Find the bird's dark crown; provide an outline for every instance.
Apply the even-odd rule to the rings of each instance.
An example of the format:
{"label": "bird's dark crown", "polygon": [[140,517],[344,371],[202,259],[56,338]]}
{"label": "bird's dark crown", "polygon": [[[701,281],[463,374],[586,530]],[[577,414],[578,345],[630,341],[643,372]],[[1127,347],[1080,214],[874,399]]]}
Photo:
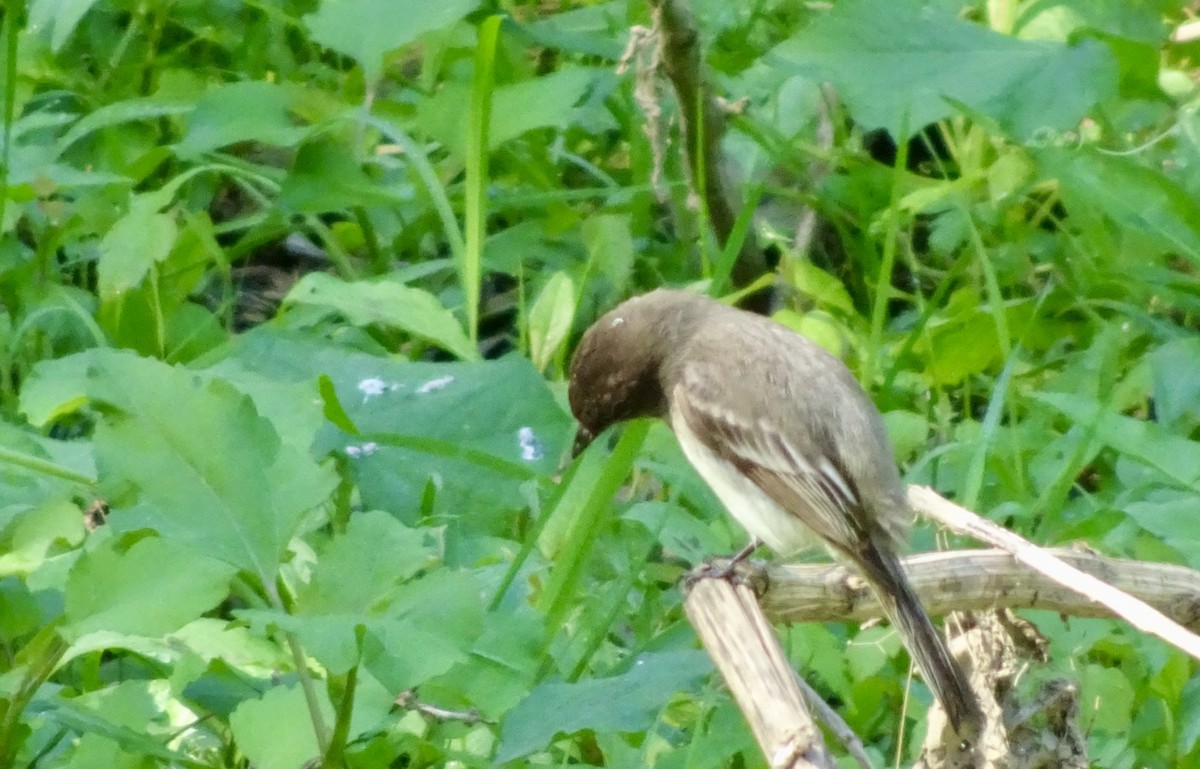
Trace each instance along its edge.
{"label": "bird's dark crown", "polygon": [[683,291],[659,290],[626,301],[599,319],[584,335],[572,361],[569,390],[570,406],[582,428],[593,437],[614,423],[645,416],[665,416],[667,399],[662,386],[664,366],[691,326],[687,317],[710,300]]}

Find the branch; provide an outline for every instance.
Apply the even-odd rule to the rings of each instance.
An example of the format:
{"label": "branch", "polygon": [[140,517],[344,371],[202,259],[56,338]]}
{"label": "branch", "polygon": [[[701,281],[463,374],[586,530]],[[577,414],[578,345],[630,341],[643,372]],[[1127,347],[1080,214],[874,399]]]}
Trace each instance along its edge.
{"label": "branch", "polygon": [[794,672],[786,658],[772,627],[766,621],[750,588],[722,578],[701,578],[690,586],[685,601],[685,609],[704,646],[724,678],[772,769],[831,769],[836,766],[826,752],[819,733],[807,709]]}
{"label": "branch", "polygon": [[[1003,549],[927,553],[906,557],[902,562],[910,581],[928,612],[936,616],[958,611],[998,608],[1036,608],[1084,618],[1121,616],[1105,606],[1083,598],[1079,592],[1028,568]],[[789,624],[801,622],[862,621],[883,616],[872,592],[854,570],[838,564],[779,564],[768,568],[769,587],[761,602],[771,620]],[[1067,549],[1052,549],[1044,552],[1078,570],[1102,579],[1113,587],[1155,607],[1184,626],[1200,629],[1200,572],[1181,566],[1118,559]]]}
{"label": "branch", "polygon": [[1069,588],[1085,598],[1096,602],[1145,633],[1156,636],[1184,651],[1196,659],[1200,659],[1200,638],[1152,606],[1067,563],[1050,552],[987,520],[945,499],[929,488],[910,486],[909,501],[913,508],[954,531],[971,536],[1002,548],[1012,554],[1013,558],[1059,584]]}

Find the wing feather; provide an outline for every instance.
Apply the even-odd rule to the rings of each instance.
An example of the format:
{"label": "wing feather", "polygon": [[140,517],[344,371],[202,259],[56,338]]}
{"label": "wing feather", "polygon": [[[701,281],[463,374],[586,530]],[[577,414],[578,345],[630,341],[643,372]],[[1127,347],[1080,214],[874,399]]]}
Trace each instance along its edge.
{"label": "wing feather", "polygon": [[838,461],[814,445],[798,445],[767,419],[748,420],[704,396],[709,389],[692,369],[682,377],[673,393],[673,407],[687,423],[690,430],[715,454],[735,467],[781,507],[796,517],[826,542],[843,551],[857,550],[860,543],[873,539],[871,525],[864,515],[852,480],[840,470]]}

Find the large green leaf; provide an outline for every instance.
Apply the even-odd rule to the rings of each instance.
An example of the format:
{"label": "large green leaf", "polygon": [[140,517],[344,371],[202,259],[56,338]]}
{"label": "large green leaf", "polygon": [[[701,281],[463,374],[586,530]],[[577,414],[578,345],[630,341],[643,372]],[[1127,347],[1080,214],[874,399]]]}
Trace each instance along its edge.
{"label": "large green leaf", "polygon": [[[332,538],[322,550],[311,580],[297,592],[297,612],[303,614],[318,614],[344,612],[365,614],[387,606],[401,582],[429,565],[436,553],[436,542],[431,531],[406,528],[392,516],[380,511],[369,511],[354,515],[349,522],[345,532]],[[363,553],[376,552],[387,554],[382,558],[364,558]]]}
{"label": "large green leaf", "polygon": [[410,2],[399,5],[393,0],[336,0],[322,3],[317,11],[304,18],[314,40],[340,53],[350,56],[361,66],[369,83],[381,77],[384,55],[413,41],[422,34],[445,27],[462,18],[479,4],[479,0],[446,0],[434,3]]}
{"label": "large green leaf", "polygon": [[119,552],[114,539],[80,557],[71,569],[66,588],[66,625],[62,631],[70,639],[96,631],[148,636],[160,636],[176,630],[215,606],[227,596],[229,581],[236,572],[231,566],[203,555],[192,547],[152,537],[140,540],[124,552]]}
{"label": "large green leaf", "polygon": [[712,670],[706,654],[697,650],[644,653],[638,657],[627,672],[609,678],[586,680],[575,683],[554,682],[538,685],[505,719],[496,759],[497,764],[513,760],[545,746],[558,734],[590,729],[600,732],[639,732],[649,729],[671,696],[678,691],[692,687]]}
{"label": "large green leaf", "polygon": [[[564,128],[572,124],[575,108],[590,87],[602,73],[598,69],[582,68],[565,69],[540,77],[497,87],[494,91],[488,135],[489,149],[493,149],[529,131],[540,128]],[[437,94],[421,103],[418,122],[424,131],[447,145],[457,156],[462,157],[466,151],[466,137],[461,125],[466,120],[469,87],[464,84],[449,83]]]}
{"label": "large green leaf", "polygon": [[[387,511],[413,526],[425,513],[469,527],[486,526],[505,511],[528,504],[519,487],[525,482],[557,472],[575,424],[528,360],[513,356],[494,361],[463,363],[418,363],[388,359],[261,327],[241,337],[215,369],[264,381],[309,383],[315,394],[317,376],[328,375],[340,404],[360,434],[351,436],[327,424],[316,450],[347,456],[364,508]],[[320,405],[299,404],[320,414]]]}
{"label": "large green leaf", "polygon": [[309,273],[296,284],[286,298],[286,303],[308,305],[340,314],[353,324],[364,325],[376,323],[405,331],[439,346],[466,360],[478,359],[478,354],[458,321],[428,292],[391,281],[346,283],[324,273]]}
{"label": "large green leaf", "polygon": [[257,413],[251,399],[221,380],[208,381],[203,375],[124,352],[98,349],[40,365],[23,392],[23,407],[34,422],[78,408],[89,400],[107,413],[96,431],[95,446],[102,489],[114,509],[131,508],[137,511],[113,517],[113,525],[152,527],[164,536],[258,575],[264,581],[272,580],[280,558],[302,515],[328,498],[337,481],[329,469],[315,464],[299,446],[282,445],[272,425]]}
{"label": "large green leaf", "polygon": [[1105,45],[1086,38],[1075,45],[1010,38],[912,0],[849,0],[838,3],[803,31],[776,47],[766,60],[777,66],[790,67],[834,84],[856,122],[867,129],[886,128],[896,137],[957,113],[956,102],[991,117],[1023,140],[1044,129],[1061,130],[1074,128],[1091,107],[1116,92],[1116,66]]}
{"label": "large green leaf", "polygon": [[[314,729],[303,691],[298,685],[273,687],[258,699],[245,701],[230,715],[229,724],[238,747],[255,767],[262,769],[295,769],[306,765],[309,760],[320,756]],[[318,698],[322,704],[326,723],[331,723],[333,715],[326,698]]]}
{"label": "large green leaf", "polygon": [[320,213],[345,210],[352,206],[375,205],[396,206],[400,201],[400,196],[390,191],[368,175],[346,150],[345,144],[324,137],[319,141],[306,143],[300,149],[290,173],[285,179],[280,190],[279,205],[290,213]]}

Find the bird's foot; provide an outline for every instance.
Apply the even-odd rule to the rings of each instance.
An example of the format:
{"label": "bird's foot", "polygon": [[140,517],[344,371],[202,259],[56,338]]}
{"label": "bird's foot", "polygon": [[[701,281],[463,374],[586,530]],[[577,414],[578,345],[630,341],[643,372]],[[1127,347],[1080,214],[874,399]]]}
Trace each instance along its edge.
{"label": "bird's foot", "polygon": [[762,565],[751,561],[749,557],[762,543],[753,540],[731,557],[716,557],[710,558],[683,576],[682,583],[685,592],[689,592],[701,580],[711,579],[728,581],[732,584],[748,586],[760,598],[768,589],[768,576]]}

